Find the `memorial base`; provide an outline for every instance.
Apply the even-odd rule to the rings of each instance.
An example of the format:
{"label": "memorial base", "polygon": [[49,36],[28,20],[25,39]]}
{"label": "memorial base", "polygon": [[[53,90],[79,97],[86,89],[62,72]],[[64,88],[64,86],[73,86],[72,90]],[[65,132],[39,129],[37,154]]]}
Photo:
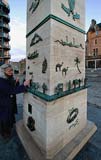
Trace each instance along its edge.
{"label": "memorial base", "polygon": [[[90,121],[87,121],[87,124],[84,129],[83,128],[76,137],[66,145],[65,146],[62,150],[55,155],[51,160],[72,160],[83,147],[95,132],[97,129],[95,125],[95,124]],[[30,159],[31,160],[48,160],[49,158],[42,154],[41,150],[40,149],[36,144],[28,132],[23,123],[23,120],[21,120],[17,122],[16,127],[17,132],[20,139]]]}

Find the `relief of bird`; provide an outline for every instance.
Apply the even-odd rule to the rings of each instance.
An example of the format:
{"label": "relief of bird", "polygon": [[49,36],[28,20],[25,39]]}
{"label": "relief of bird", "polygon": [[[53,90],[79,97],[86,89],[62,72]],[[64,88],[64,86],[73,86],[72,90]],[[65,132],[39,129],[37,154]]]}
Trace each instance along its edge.
{"label": "relief of bird", "polygon": [[75,2],[75,0],[68,0],[68,3],[70,8],[70,12],[73,14],[74,14]]}

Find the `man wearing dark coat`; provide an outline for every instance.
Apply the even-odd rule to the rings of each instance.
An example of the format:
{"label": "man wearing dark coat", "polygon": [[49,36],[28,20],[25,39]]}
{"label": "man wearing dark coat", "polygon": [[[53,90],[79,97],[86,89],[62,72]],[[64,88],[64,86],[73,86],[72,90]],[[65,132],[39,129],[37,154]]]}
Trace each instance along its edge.
{"label": "man wearing dark coat", "polygon": [[17,113],[16,96],[16,94],[23,93],[21,92],[26,92],[27,90],[28,85],[29,87],[30,81],[28,80],[23,83],[25,84],[20,85],[19,86],[18,81],[14,80],[13,75],[13,70],[11,65],[9,64],[3,64],[0,69],[1,70],[0,73],[0,136],[1,134],[3,138],[7,138],[11,136],[11,132],[14,124],[15,122],[15,113]]}

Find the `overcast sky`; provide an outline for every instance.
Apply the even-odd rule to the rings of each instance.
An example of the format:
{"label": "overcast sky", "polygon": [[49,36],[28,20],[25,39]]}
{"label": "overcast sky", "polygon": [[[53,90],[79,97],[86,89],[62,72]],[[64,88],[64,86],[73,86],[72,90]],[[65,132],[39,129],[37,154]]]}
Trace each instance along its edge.
{"label": "overcast sky", "polygon": [[[21,59],[26,57],[26,6],[27,0],[8,0],[10,7],[10,20],[11,18],[10,24],[11,32],[10,30],[11,42],[10,40],[11,49],[10,54],[11,52],[11,60],[13,61],[17,61],[21,60]],[[86,26],[85,30],[87,31],[90,25],[91,21],[91,19],[95,19],[99,24],[101,21],[101,0],[87,0],[85,1],[86,5]]]}
{"label": "overcast sky", "polygon": [[10,25],[11,31],[10,29],[11,42],[10,40],[11,49],[10,54],[11,52],[11,60],[14,61],[18,61],[24,58],[25,58],[26,54],[26,2],[27,4],[26,0],[8,0],[10,7]]}

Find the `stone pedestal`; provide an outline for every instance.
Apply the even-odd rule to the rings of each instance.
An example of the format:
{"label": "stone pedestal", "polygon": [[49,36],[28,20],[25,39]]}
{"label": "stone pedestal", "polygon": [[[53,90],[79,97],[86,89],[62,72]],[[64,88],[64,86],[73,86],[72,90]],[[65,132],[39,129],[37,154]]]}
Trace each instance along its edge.
{"label": "stone pedestal", "polygon": [[[51,158],[76,136],[86,125],[87,123],[87,119],[86,114],[87,116],[87,112],[86,101],[87,103],[86,97],[87,97],[86,93],[86,89],[76,92],[67,96],[65,96],[56,100],[49,102],[42,100],[38,97],[29,93],[25,95],[24,108],[24,114],[23,119],[24,117],[24,123],[28,131],[41,149],[42,152],[46,154],[46,157]],[[32,117],[35,121],[35,130],[31,131],[27,124],[28,124],[28,117]],[[28,112],[28,105],[29,103],[32,107],[32,113]]]}
{"label": "stone pedestal", "polygon": [[[77,136],[70,141],[67,145],[65,145],[63,149],[54,156],[51,160],[72,160],[82,148],[87,142],[90,138],[95,132],[97,128],[96,127],[92,122],[88,121],[87,122],[86,127],[81,130]],[[24,123],[23,125],[23,121],[22,120],[18,122],[16,126],[17,131],[23,145],[30,159],[31,160],[48,160],[44,154],[42,154],[42,152],[40,148],[36,144],[32,137],[26,129]]]}
{"label": "stone pedestal", "polygon": [[24,97],[24,104],[23,117],[24,125],[32,138],[36,143],[39,147],[45,157],[51,159],[68,144],[79,135],[79,134],[87,125],[87,89],[85,75],[85,33],[84,29],[85,17],[85,9],[84,0],[79,1],[71,0],[31,0],[27,0],[27,42],[26,79],[31,78],[31,86],[28,91],[28,92]]}

